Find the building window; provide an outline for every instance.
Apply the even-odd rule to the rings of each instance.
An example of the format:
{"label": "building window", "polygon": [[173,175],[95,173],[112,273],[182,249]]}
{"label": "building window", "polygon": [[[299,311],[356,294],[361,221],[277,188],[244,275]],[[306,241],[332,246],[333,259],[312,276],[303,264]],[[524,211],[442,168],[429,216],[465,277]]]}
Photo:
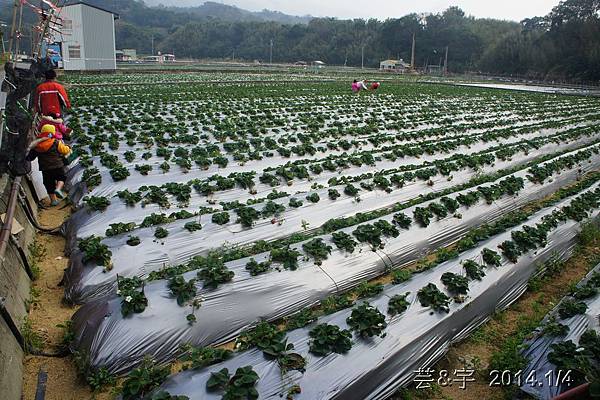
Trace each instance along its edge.
{"label": "building window", "polygon": [[79,45],[69,45],[68,48],[69,59],[80,59],[81,57],[81,46]]}
{"label": "building window", "polygon": [[73,21],[68,19],[63,19],[63,30],[72,30],[73,28]]}

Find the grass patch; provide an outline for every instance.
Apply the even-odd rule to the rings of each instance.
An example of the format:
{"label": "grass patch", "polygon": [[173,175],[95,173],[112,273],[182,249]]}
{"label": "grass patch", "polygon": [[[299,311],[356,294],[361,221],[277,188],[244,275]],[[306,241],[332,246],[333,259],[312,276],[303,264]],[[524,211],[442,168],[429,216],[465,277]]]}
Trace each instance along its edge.
{"label": "grass patch", "polygon": [[43,348],[44,342],[42,338],[39,334],[33,327],[31,322],[27,316],[24,316],[20,331],[24,341],[24,349],[27,355],[40,350]]}
{"label": "grass patch", "polygon": [[37,240],[36,240],[28,246],[29,253],[30,257],[29,261],[31,270],[33,276],[33,280],[38,280],[41,274],[41,270],[40,263],[44,260],[47,255],[47,250],[44,245]]}
{"label": "grass patch", "polygon": [[38,308],[40,305],[40,299],[41,293],[39,289],[33,286],[31,286],[30,291],[30,295],[29,297],[25,302],[26,311],[29,312],[33,309]]}

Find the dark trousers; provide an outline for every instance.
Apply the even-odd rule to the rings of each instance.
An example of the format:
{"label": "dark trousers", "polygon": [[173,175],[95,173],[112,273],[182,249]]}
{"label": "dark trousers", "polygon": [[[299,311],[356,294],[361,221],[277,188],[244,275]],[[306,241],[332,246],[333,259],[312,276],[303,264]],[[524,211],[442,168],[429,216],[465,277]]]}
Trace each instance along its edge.
{"label": "dark trousers", "polygon": [[64,168],[57,168],[53,169],[42,171],[43,179],[43,184],[46,189],[48,194],[53,194],[56,188],[56,182],[59,181],[66,182],[66,176]]}

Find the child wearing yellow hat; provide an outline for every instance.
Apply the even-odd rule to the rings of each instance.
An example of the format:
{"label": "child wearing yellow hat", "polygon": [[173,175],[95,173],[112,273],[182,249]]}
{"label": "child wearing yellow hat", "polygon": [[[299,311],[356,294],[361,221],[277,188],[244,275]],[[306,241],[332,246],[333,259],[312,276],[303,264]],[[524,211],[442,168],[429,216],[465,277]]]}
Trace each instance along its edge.
{"label": "child wearing yellow hat", "polygon": [[56,127],[50,124],[42,125],[42,127],[36,141],[37,143],[27,159],[32,160],[38,157],[39,167],[43,177],[43,183],[51,200],[51,206],[59,205],[59,199],[63,200],[66,196],[62,190],[66,179],[63,157],[68,156],[71,152],[71,148],[56,137]]}

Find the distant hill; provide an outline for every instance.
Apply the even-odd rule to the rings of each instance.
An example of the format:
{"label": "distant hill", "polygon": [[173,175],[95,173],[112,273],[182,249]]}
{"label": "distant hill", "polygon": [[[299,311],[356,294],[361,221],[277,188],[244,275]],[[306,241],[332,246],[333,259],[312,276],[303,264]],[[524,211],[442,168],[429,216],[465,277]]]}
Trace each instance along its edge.
{"label": "distant hill", "polygon": [[190,13],[197,16],[204,17],[211,17],[231,22],[246,21],[271,21],[286,24],[306,24],[314,17],[308,16],[296,16],[288,15],[278,11],[273,11],[265,9],[257,12],[248,11],[238,7],[210,1],[203,2],[198,0],[179,1],[181,0],[145,0],[146,5],[159,7],[162,6],[171,11],[182,13]]}

